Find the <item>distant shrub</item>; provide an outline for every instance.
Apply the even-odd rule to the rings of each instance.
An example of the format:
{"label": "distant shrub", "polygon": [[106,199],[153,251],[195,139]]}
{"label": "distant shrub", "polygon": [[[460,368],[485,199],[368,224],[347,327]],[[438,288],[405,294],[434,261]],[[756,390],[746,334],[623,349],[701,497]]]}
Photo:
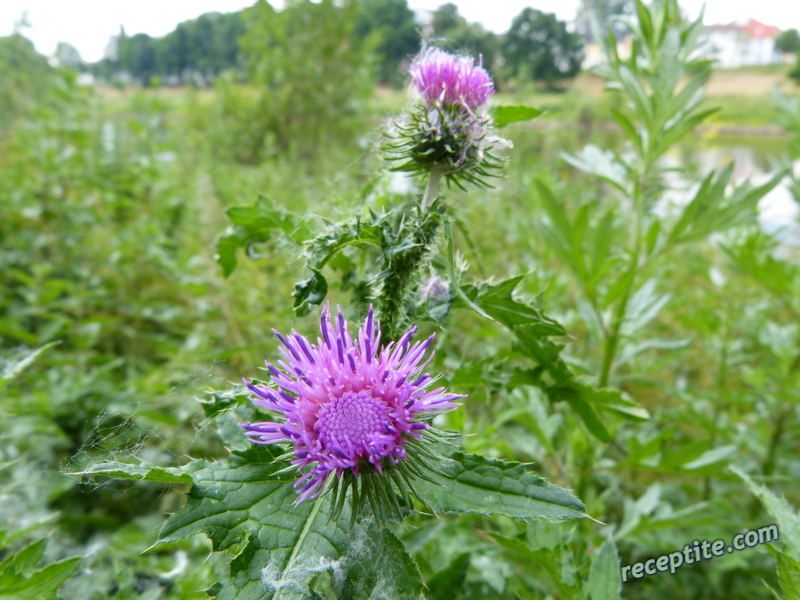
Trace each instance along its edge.
{"label": "distant shrub", "polygon": [[315,3],[308,0],[292,0],[278,13],[266,2],[259,2],[247,15],[247,31],[240,41],[245,63],[245,73],[253,88],[239,88],[229,79],[220,83],[218,115],[228,123],[224,129],[237,135],[219,140],[221,149],[234,147],[234,158],[244,162],[257,162],[265,156],[265,148],[272,147],[276,152],[296,151],[304,155],[311,153],[328,138],[354,133],[354,118],[361,114],[364,100],[371,94],[374,82],[371,65],[372,58],[369,43],[354,42],[352,34],[359,6],[353,2],[336,3],[330,0]]}

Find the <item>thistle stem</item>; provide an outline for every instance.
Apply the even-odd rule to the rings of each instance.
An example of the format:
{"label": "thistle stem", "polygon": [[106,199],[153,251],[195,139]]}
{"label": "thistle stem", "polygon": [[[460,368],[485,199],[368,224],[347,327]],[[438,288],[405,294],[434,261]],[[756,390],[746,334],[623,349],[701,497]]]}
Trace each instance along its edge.
{"label": "thistle stem", "polygon": [[432,167],[430,173],[422,200],[421,206],[421,210],[423,214],[427,212],[428,208],[432,205],[438,195],[438,191],[444,171],[443,167]]}

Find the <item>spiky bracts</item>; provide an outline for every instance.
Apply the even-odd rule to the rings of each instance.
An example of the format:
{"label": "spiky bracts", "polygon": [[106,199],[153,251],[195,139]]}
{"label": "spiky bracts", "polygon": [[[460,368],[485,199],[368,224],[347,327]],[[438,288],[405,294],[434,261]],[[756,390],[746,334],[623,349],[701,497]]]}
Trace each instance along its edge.
{"label": "spiky bracts", "polygon": [[489,74],[471,58],[454,56],[432,47],[422,54],[411,67],[412,81],[422,100],[399,121],[394,124],[394,131],[387,134],[388,140],[383,146],[390,159],[401,163],[392,170],[425,173],[438,168],[448,181],[460,186],[462,180],[481,186],[487,186],[486,178],[495,176],[502,165],[502,159],[492,153],[493,148],[503,146],[505,141],[490,135],[491,121],[485,110],[488,99],[495,91]]}
{"label": "spiky bracts", "polygon": [[[244,382],[254,394],[251,398],[256,404],[279,415],[279,420],[242,425],[252,442],[266,444],[288,442],[294,445],[292,463],[303,473],[295,485],[300,502],[320,496],[331,474],[335,474],[334,504],[340,510],[348,489],[352,486],[355,505],[359,503],[359,489],[370,494],[369,501],[385,497],[398,503],[391,490],[393,486],[405,496],[414,491],[409,479],[424,475],[423,462],[428,451],[422,441],[430,434],[426,418],[455,409],[463,395],[449,393],[442,387],[431,389],[435,379],[422,371],[431,359],[423,360],[433,337],[411,344],[414,328],[396,342],[380,347],[380,326],[373,316],[372,308],[354,340],[340,309],[334,322],[327,304],[321,314],[320,337],[315,344],[294,331],[285,337],[276,331],[284,360],[278,361],[279,368],[267,363],[275,387]],[[371,482],[356,483],[360,475],[369,476]]]}

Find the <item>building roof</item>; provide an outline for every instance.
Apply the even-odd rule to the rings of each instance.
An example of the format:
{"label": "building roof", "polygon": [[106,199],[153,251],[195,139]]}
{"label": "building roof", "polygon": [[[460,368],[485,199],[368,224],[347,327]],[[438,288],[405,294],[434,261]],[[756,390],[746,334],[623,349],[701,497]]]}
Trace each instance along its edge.
{"label": "building roof", "polygon": [[706,29],[713,32],[715,31],[719,32],[732,31],[741,32],[746,34],[751,38],[776,38],[781,32],[779,27],[767,25],[751,18],[746,21],[738,21],[725,24],[717,24],[709,26]]}

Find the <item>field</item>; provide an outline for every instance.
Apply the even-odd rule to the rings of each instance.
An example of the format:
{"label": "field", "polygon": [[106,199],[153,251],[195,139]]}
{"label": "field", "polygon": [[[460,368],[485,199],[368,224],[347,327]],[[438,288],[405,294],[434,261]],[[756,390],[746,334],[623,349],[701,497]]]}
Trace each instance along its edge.
{"label": "field", "polygon": [[[93,599],[226,598],[571,599],[800,598],[800,446],[800,293],[797,162],[800,157],[800,106],[783,70],[713,72],[705,101],[696,105],[680,91],[703,83],[688,54],[670,56],[676,69],[639,73],[652,114],[641,107],[620,63],[608,78],[625,89],[607,93],[599,75],[582,75],[562,94],[529,88],[501,91],[490,106],[536,106],[544,114],[491,108],[497,128],[481,133],[510,140],[510,146],[455,128],[477,170],[495,149],[502,163],[482,188],[464,172],[428,165],[408,175],[387,170],[386,145],[393,117],[415,109],[406,92],[377,87],[348,112],[332,113],[323,96],[293,100],[273,116],[282,93],[224,80],[213,89],[78,87],[73,74],[59,73],[41,101],[0,135],[0,393],[2,491],[0,597]],[[296,473],[281,455],[293,447],[252,445],[238,424],[266,420],[241,380],[270,383],[264,360],[278,365],[280,341],[271,333],[297,331],[318,346],[320,311],[340,305],[354,334],[373,304],[387,344],[418,325],[417,341],[436,333],[429,371],[450,392],[466,395],[457,410],[423,418],[433,429],[454,432],[454,441],[433,440],[432,484],[420,475],[416,497],[395,481],[389,491],[362,456],[360,481],[336,512],[337,487],[315,502],[294,503]],[[299,382],[316,371],[292,336],[282,368]],[[732,544],[741,533],[745,547],[690,562],[694,540]],[[676,573],[623,569],[687,549]],[[751,544],[746,534],[774,524],[781,537]]]}

